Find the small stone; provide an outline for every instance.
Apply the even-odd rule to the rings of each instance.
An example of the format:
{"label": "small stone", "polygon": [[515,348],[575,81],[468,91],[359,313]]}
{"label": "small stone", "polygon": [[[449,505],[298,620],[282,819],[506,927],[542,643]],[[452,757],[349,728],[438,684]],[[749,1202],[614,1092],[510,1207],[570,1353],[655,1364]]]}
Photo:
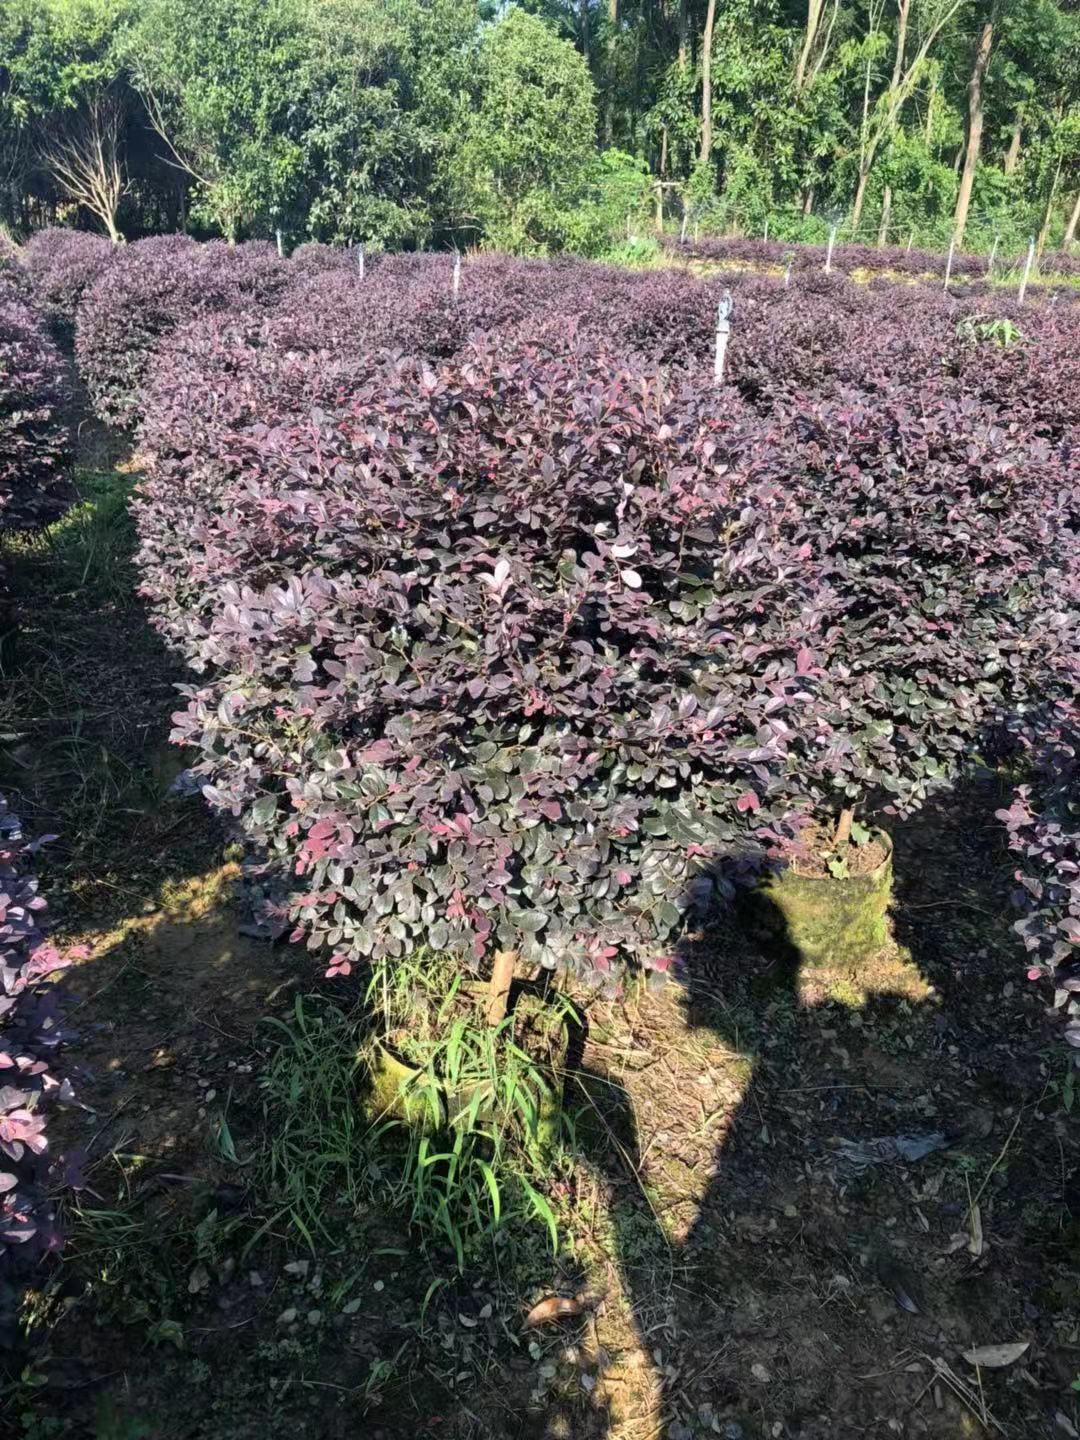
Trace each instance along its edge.
{"label": "small stone", "polygon": [[317,1309],[312,1309],[307,1314],[306,1318],[309,1325],[316,1326],[321,1322],[322,1316],[322,1312]]}
{"label": "small stone", "polygon": [[280,1313],[277,1323],[281,1325],[289,1325],[295,1322],[298,1313],[296,1307],[290,1307]]}
{"label": "small stone", "polygon": [[379,1280],[374,1282],[373,1289],[376,1293],[382,1292],[385,1288],[384,1281]]}

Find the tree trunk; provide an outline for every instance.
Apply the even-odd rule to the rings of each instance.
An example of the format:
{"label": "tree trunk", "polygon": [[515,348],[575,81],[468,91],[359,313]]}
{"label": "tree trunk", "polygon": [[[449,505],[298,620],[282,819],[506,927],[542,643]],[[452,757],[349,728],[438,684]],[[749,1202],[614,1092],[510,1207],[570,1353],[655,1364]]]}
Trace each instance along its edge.
{"label": "tree trunk", "polygon": [[873,153],[868,151],[861,164],[851,217],[851,227],[853,231],[857,230],[860,223],[873,156]]}
{"label": "tree trunk", "polygon": [[1022,111],[1018,109],[1015,116],[1012,134],[1004,160],[1003,169],[1005,175],[1011,175],[1015,170],[1018,160],[1021,142],[1023,118]]}
{"label": "tree trunk", "polygon": [[894,66],[889,89],[894,92],[899,86],[903,73],[903,65],[906,46],[906,37],[911,0],[898,0],[897,38],[894,59]]}
{"label": "tree trunk", "polygon": [[877,243],[879,248],[883,248],[887,242],[892,196],[891,188],[886,184],[883,194],[882,208]]}
{"label": "tree trunk", "polygon": [[582,51],[587,66],[590,62],[590,45],[588,0],[580,0],[579,9],[579,20]]}
{"label": "tree trunk", "polygon": [[678,64],[680,70],[685,70],[689,61],[689,27],[688,0],[679,0],[678,19]]}
{"label": "tree trunk", "polygon": [[976,46],[974,62],[968,86],[968,129],[965,155],[954,219],[954,244],[958,250],[962,245],[968,216],[973,185],[981,147],[984,120],[983,111],[983,85],[992,50],[996,8],[984,23]]}
{"label": "tree trunk", "polygon": [[500,950],[495,953],[486,1016],[488,1024],[492,1026],[499,1026],[505,1018],[517,955],[514,951]]}
{"label": "tree trunk", "polygon": [[1078,191],[1072,212],[1064,235],[1062,249],[1067,253],[1075,240],[1080,221],[1080,191]]}
{"label": "tree trunk", "polygon": [[1053,210],[1063,162],[1059,160],[1047,200],[1045,211],[1036,246],[1036,253],[1041,257],[1048,239],[1053,216]]}
{"label": "tree trunk", "polygon": [[802,214],[806,217],[812,215],[815,195],[815,186],[810,186],[805,191],[802,208]]}
{"label": "tree trunk", "polygon": [[932,85],[928,95],[925,134],[925,140],[928,146],[931,142],[934,112],[937,89],[936,85]]}
{"label": "tree trunk", "polygon": [[712,115],[711,66],[713,31],[715,20],[715,0],[708,0],[702,47],[702,108],[700,161],[707,164],[711,157],[713,135],[712,130]]}
{"label": "tree trunk", "polygon": [[807,68],[819,28],[825,0],[808,0],[808,10],[806,28],[795,71],[794,86],[796,94],[800,93],[804,86]]}
{"label": "tree trunk", "polygon": [[661,134],[661,148],[659,162],[658,181],[656,185],[655,212],[655,224],[657,233],[662,235],[664,230],[664,182],[667,162],[668,142],[668,129],[664,124]]}
{"label": "tree trunk", "polygon": [[615,67],[616,35],[619,18],[619,0],[608,0],[609,37],[607,42],[608,60],[608,71],[604,105],[604,118],[603,125],[605,146],[611,146],[613,137],[615,86]]}

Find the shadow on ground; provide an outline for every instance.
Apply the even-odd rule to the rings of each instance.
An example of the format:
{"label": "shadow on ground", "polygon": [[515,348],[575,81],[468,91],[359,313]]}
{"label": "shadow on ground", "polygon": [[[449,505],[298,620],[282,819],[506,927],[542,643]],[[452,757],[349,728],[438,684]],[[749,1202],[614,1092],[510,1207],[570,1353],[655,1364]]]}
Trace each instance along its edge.
{"label": "shadow on ground", "polygon": [[[621,1063],[602,1047],[587,1054],[586,1092],[601,1121],[595,1140],[616,1268],[597,1329],[590,1400],[540,1424],[541,1435],[801,1437],[1072,1433],[1080,1355],[1073,1303],[1080,1274],[1078,1167],[1065,1087],[1068,1059],[1048,1022],[1043,991],[1025,981],[1009,908],[1010,865],[993,812],[1002,803],[995,781],[973,782],[895,830],[895,944],[856,973],[811,970],[783,939],[765,954],[738,931],[709,935],[688,954],[678,981],[624,1017],[640,1053]],[[972,1347],[1021,1340],[1031,1347],[1011,1368],[978,1373],[961,1355]]]}

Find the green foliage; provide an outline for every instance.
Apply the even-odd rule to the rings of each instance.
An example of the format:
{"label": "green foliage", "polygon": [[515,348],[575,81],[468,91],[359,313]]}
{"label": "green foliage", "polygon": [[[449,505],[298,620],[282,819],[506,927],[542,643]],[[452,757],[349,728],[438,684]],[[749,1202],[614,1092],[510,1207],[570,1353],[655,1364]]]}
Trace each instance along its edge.
{"label": "green foliage", "polygon": [[563,1063],[573,1012],[568,1001],[522,994],[511,1012],[495,1026],[484,1015],[486,989],[476,993],[462,983],[460,968],[421,956],[406,964],[381,962],[374,967],[368,993],[380,1016],[380,1040],[398,1047],[414,1074],[405,1082],[405,1116],[377,1117],[377,1136],[400,1134],[405,1144],[396,1193],[429,1243],[449,1245],[460,1270],[482,1247],[496,1242],[505,1226],[540,1221],[555,1251],[559,1244],[558,1220],[544,1191],[558,1157],[558,1142],[571,1128],[562,1107]]}
{"label": "green foliage", "polygon": [[[686,197],[699,227],[813,240],[839,221],[842,238],[873,242],[884,218],[893,241],[945,245],[951,236],[967,132],[968,80],[985,7],[912,0],[901,45],[897,7],[823,6],[819,30],[807,36],[807,8],[739,0],[716,7],[710,75],[711,140],[703,157],[704,3],[658,10],[622,0],[615,24],[605,9],[563,0],[529,0],[499,8],[483,0],[9,0],[0,10],[0,218],[20,231],[68,200],[46,161],[49,143],[81,134],[94,100],[107,92],[121,110],[125,234],[179,228],[188,219],[228,236],[254,235],[403,246],[482,244],[532,254],[565,248],[602,254],[635,207],[613,193],[640,176],[657,177]],[[984,92],[983,140],[965,238],[968,249],[1017,248],[1033,233],[1048,247],[1064,243],[1080,182],[1080,15],[1064,0],[1014,0],[998,7]],[[884,187],[891,190],[891,215],[883,217]]]}
{"label": "green foliage", "polygon": [[973,315],[967,317],[958,323],[957,334],[960,339],[972,342],[987,341],[1002,349],[1008,348],[1024,339],[1022,332],[1009,318],[1002,316]]}
{"label": "green foliage", "polygon": [[[456,967],[417,957],[415,963],[375,966],[368,991],[370,1013],[345,1011],[319,997],[298,997],[289,1022],[265,1021],[281,1042],[263,1078],[265,1137],[259,1161],[274,1212],[263,1229],[286,1217],[312,1248],[343,1231],[375,1195],[407,1212],[425,1245],[449,1248],[460,1269],[508,1226],[538,1225],[556,1247],[559,1227],[545,1191],[569,1119],[562,1113],[556,1091],[568,1006],[526,1000],[497,1027],[486,1024],[479,999],[469,994]],[[407,1066],[407,1104],[391,1107],[365,1098],[389,1040],[401,1050]]]}
{"label": "green foliage", "polygon": [[292,125],[305,58],[299,8],[292,0],[146,0],[127,38],[126,51],[134,82],[172,155],[194,179],[197,215],[235,240],[242,226],[260,222],[265,226],[290,209],[296,198],[303,155]]}
{"label": "green foliage", "polygon": [[540,19],[512,8],[484,35],[477,58],[478,105],[465,115],[445,157],[455,225],[496,247],[516,253],[540,253],[563,246],[575,223],[574,212],[589,196],[596,174],[594,142],[597,120],[594,87],[581,56]]}

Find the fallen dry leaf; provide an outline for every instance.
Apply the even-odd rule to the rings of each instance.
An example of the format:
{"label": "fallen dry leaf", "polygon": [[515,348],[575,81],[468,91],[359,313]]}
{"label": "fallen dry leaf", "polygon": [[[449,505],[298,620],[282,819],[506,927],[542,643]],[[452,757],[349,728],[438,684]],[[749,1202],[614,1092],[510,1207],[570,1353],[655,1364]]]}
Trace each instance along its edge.
{"label": "fallen dry leaf", "polygon": [[575,1318],[590,1308],[590,1303],[586,1296],[580,1295],[576,1297],[550,1296],[539,1302],[530,1310],[525,1320],[525,1328],[533,1328],[567,1318]]}
{"label": "fallen dry leaf", "polygon": [[983,1368],[1001,1368],[1012,1364],[1029,1349],[1030,1342],[1012,1342],[976,1347],[963,1353],[963,1358],[970,1364]]}
{"label": "fallen dry leaf", "polygon": [[985,1246],[980,1207],[976,1204],[971,1207],[969,1218],[970,1234],[967,1247],[971,1255],[977,1258],[982,1256]]}

